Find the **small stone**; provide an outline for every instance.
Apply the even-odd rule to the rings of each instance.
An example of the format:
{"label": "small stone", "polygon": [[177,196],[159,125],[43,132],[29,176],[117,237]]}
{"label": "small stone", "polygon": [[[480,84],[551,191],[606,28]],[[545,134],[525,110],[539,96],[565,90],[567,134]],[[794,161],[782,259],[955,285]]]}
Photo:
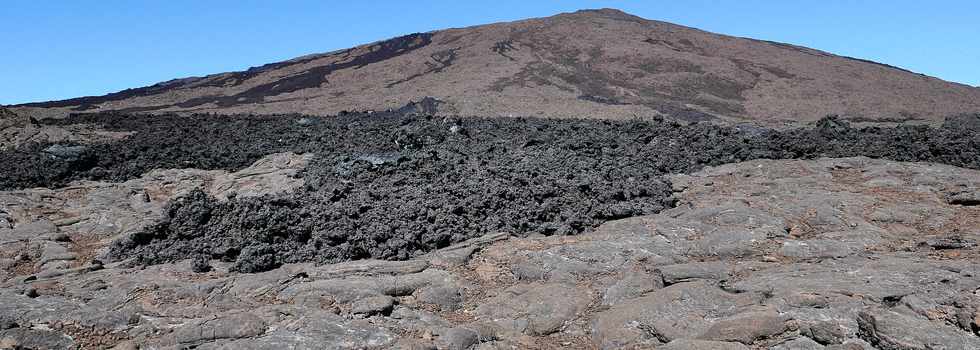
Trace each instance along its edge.
{"label": "small stone", "polygon": [[39,295],[36,289],[34,288],[29,288],[24,291],[24,295],[30,298],[37,298]]}

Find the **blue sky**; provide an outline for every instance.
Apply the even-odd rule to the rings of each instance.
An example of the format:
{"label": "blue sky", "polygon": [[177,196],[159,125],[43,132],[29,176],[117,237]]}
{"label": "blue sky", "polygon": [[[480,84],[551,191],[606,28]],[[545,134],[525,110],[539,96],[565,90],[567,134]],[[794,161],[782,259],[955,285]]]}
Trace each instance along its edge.
{"label": "blue sky", "polygon": [[239,70],[315,52],[324,52],[414,32],[544,16],[586,8],[614,7],[642,17],[676,23],[719,33],[792,43],[840,54],[879,61],[940,78],[976,86],[980,85],[980,2],[972,1],[621,1],[440,1],[432,0],[396,1],[211,1],[34,0],[4,0],[0,12],[0,105],[102,94],[176,78]]}

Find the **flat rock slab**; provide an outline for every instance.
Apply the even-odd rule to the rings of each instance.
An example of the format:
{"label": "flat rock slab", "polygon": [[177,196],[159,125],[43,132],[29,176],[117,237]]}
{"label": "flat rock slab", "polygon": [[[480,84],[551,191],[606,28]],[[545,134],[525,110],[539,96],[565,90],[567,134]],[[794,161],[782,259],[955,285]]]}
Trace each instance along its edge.
{"label": "flat rock slab", "polygon": [[258,336],[264,333],[267,327],[266,322],[254,314],[248,313],[238,313],[186,324],[174,330],[173,337],[176,344],[184,346],[194,346],[210,342],[227,339],[235,339],[250,338]]}
{"label": "flat rock slab", "polygon": [[315,311],[303,316],[293,319],[283,324],[281,328],[271,331],[259,337],[207,344],[199,349],[245,349],[254,350],[295,349],[312,350],[316,349],[347,350],[374,348],[384,348],[395,343],[396,335],[362,320],[348,320],[343,317],[329,313]]}
{"label": "flat rock slab", "polygon": [[701,281],[676,284],[615,306],[608,310],[596,314],[593,325],[593,335],[596,343],[607,349],[645,345],[654,345],[666,343],[678,339],[693,339],[709,330],[712,324],[709,320],[737,314],[758,303],[760,299],[758,295],[729,293],[708,282]]}
{"label": "flat rock slab", "polygon": [[547,335],[560,331],[566,322],[578,317],[590,302],[592,298],[587,291],[572,285],[551,283],[549,284],[539,284],[519,285],[506,289],[496,296],[489,299],[476,309],[479,318],[489,321],[499,326],[502,332],[522,333],[535,336]]}
{"label": "flat rock slab", "polygon": [[774,338],[794,328],[789,317],[779,315],[778,312],[771,311],[769,312],[747,312],[716,321],[702,334],[697,337],[701,339],[752,344],[759,340]]}

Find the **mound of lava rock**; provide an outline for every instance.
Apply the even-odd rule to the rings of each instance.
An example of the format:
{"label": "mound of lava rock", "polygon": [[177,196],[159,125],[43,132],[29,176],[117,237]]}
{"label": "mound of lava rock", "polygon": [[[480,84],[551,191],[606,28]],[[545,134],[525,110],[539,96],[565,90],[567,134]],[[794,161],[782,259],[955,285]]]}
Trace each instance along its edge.
{"label": "mound of lava rock", "polygon": [[[94,124],[108,131],[133,132],[126,139],[98,144],[35,144],[0,153],[0,167],[5,168],[0,189],[64,186],[74,180],[125,181],[154,169],[186,168],[240,170],[265,155],[283,152],[316,154],[302,175],[306,185],[287,194],[217,200],[198,190],[171,203],[163,221],[114,244],[108,256],[113,259],[135,258],[139,263],[154,264],[190,258],[234,261],[238,272],[266,271],[285,263],[308,262],[328,263],[362,258],[403,259],[496,231],[522,235],[565,235],[585,232],[609,220],[656,213],[673,205],[671,186],[663,175],[694,172],[704,167],[761,158],[778,159],[864,156],[902,161],[926,161],[980,169],[980,136],[969,127],[904,126],[893,128],[855,128],[836,118],[823,119],[813,128],[780,131],[697,124],[684,125],[659,119],[618,122],[595,120],[444,118],[408,116],[397,113],[372,113],[323,118],[299,116],[258,117],[248,116],[137,116],[106,114],[79,115],[49,124]],[[955,125],[971,125],[972,118]]]}

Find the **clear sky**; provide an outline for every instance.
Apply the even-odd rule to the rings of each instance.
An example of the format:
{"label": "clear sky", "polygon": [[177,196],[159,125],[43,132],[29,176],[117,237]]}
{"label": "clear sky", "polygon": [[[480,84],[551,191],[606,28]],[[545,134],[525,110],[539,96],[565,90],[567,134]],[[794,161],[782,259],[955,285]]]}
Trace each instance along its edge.
{"label": "clear sky", "polygon": [[431,0],[394,1],[110,0],[4,0],[0,10],[0,105],[102,94],[176,78],[239,70],[310,53],[325,52],[409,33],[544,16],[586,8],[614,7],[648,19],[662,20],[724,34],[793,43],[839,54],[878,61],[947,80],[980,86],[980,1],[829,1],[748,1],[542,1],[520,0],[473,1]]}

